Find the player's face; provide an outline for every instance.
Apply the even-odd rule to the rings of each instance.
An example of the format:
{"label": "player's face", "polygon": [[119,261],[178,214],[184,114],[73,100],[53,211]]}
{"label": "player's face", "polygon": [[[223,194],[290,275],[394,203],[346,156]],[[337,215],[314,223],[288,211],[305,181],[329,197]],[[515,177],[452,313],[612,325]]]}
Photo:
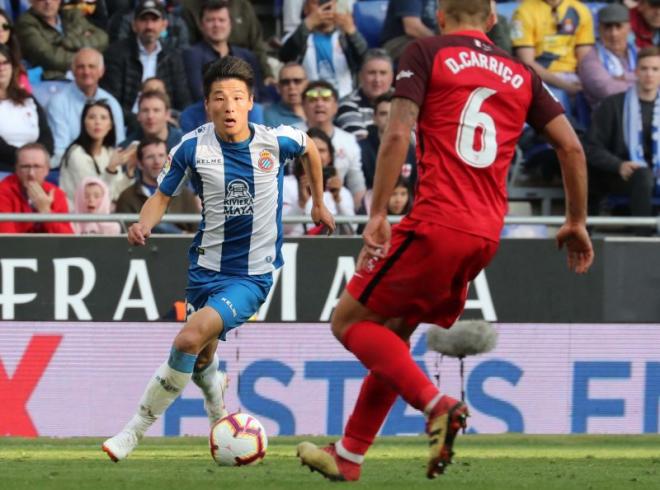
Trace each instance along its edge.
{"label": "player's face", "polygon": [[96,184],[88,184],[85,188],[83,197],[85,212],[92,213],[98,212],[103,198],[103,190],[100,185]]}
{"label": "player's face", "polygon": [[387,61],[383,59],[372,59],[364,65],[360,72],[360,84],[363,91],[369,99],[374,99],[387,91],[391,87],[393,79],[393,72],[391,64]]}
{"label": "player's face", "polygon": [[228,8],[223,8],[216,10],[206,10],[201,20],[201,24],[202,32],[206,38],[215,43],[224,42],[228,40],[231,32],[231,22]]}
{"label": "player's face", "polygon": [[315,87],[317,88],[308,89],[305,93],[303,108],[308,121],[309,126],[313,127],[317,127],[333,120],[337,112],[337,102],[331,90],[326,88]]}
{"label": "player's face", "polygon": [[142,149],[142,157],[139,163],[140,168],[147,184],[154,185],[159,175],[162,170],[167,159],[167,149],[164,143],[146,145]]}
{"label": "player's face", "polygon": [[660,56],[652,56],[640,59],[639,61],[636,70],[639,85],[642,90],[651,92],[658,89],[660,86]]}
{"label": "player's face", "polygon": [[249,136],[248,115],[253,106],[253,97],[244,81],[237,79],[226,79],[213,82],[209,95],[205,102],[205,106],[207,113],[214,124],[215,131],[222,140],[233,142],[246,140]]}
{"label": "player's face", "polygon": [[621,23],[599,24],[599,34],[605,48],[617,54],[624,54],[627,47],[627,40],[630,33],[630,23],[628,22]]}

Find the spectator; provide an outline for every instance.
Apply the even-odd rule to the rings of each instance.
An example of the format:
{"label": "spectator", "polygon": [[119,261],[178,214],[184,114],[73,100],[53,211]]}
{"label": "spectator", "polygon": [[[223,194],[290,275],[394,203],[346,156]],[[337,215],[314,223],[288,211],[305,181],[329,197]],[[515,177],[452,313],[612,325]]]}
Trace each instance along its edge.
{"label": "spectator", "polygon": [[339,127],[355,135],[358,140],[367,137],[367,127],[373,123],[374,115],[374,103],[377,98],[391,90],[393,79],[393,70],[392,59],[384,49],[371,49],[365,55],[364,62],[359,73],[359,85],[357,89],[340,101],[337,116],[335,122]]}
{"label": "spectator", "polygon": [[[387,205],[387,214],[393,216],[404,216],[411,210],[413,202],[412,186],[409,180],[402,175],[401,174],[398,178]],[[369,198],[365,198],[364,206],[359,210],[358,214],[370,215],[369,214],[371,202],[369,195]],[[362,234],[365,225],[360,225],[357,229],[357,234]]]}
{"label": "spectator", "polygon": [[14,171],[17,149],[28,143],[40,142],[45,148],[47,152],[52,152],[53,146],[52,134],[48,126],[46,114],[34,98],[19,86],[18,78],[20,71],[18,62],[12,58],[8,45],[0,45],[0,173],[10,173]]}
{"label": "spectator", "polygon": [[228,55],[235,56],[244,60],[249,63],[254,72],[255,85],[254,89],[257,101],[263,92],[263,79],[260,66],[257,58],[250,50],[228,43],[232,29],[232,24],[227,0],[209,0],[201,6],[200,17],[200,26],[203,39],[186,50],[183,57],[187,75],[189,87],[193,100],[200,100],[204,98],[203,83],[204,68],[214,61]]}
{"label": "spectator", "polygon": [[616,94],[605,98],[593,113],[587,149],[588,161],[590,168],[589,177],[591,205],[590,213],[598,211],[598,204],[603,197],[609,194],[624,194],[630,196],[630,209],[633,216],[648,216],[652,214],[652,197],[657,178],[660,174],[660,150],[658,146],[660,138],[660,48],[654,46],[641,49],[637,61],[636,73],[638,82],[624,93]]}
{"label": "spectator", "polygon": [[583,56],[578,65],[578,73],[587,99],[590,105],[594,107],[607,96],[626,91],[629,87],[635,83],[635,69],[637,50],[633,42],[628,41],[630,32],[629,12],[627,8],[619,4],[610,4],[598,11],[599,27],[599,39],[594,47]]}
{"label": "spectator", "polygon": [[630,16],[631,28],[634,34],[636,46],[642,48],[660,44],[660,0],[639,0],[637,6],[630,10]]}
{"label": "spectator", "polygon": [[137,130],[129,134],[126,140],[119,145],[125,147],[132,143],[136,143],[148,136],[158,138],[166,142],[168,151],[178,144],[183,134],[181,130],[170,123],[170,103],[169,98],[166,94],[159,91],[149,91],[141,94],[139,102],[139,109],[137,117],[139,125]]}
{"label": "spectator", "polygon": [[172,99],[172,105],[178,110],[183,110],[190,102],[190,98],[185,71],[180,51],[161,45],[159,40],[167,24],[163,6],[155,0],[140,0],[137,5],[133,25],[134,35],[129,38],[113,43],[105,53],[106,69],[100,85],[115,96],[124,110],[124,118],[127,123],[132,119],[128,114],[138,112],[137,104],[141,83],[149,78],[156,77],[163,80]]}
{"label": "spectator", "polygon": [[[501,14],[497,14],[495,23],[487,34],[488,37],[494,44],[508,53],[512,53],[511,32],[509,22],[507,18]],[[497,12],[497,9],[495,0],[491,0],[491,12]]]}
{"label": "spectator", "polygon": [[280,95],[280,101],[268,106],[264,111],[264,125],[276,127],[282,124],[291,125],[302,122],[304,122],[304,113],[302,101],[302,97],[305,86],[307,82],[307,77],[304,68],[299,63],[293,62],[288,62],[280,69],[277,90]]}
{"label": "spectator", "polygon": [[[158,178],[168,157],[166,144],[163,140],[150,136],[146,136],[137,147],[137,165],[139,170],[138,178],[134,184],[123,191],[117,200],[116,213],[139,213],[147,199],[154,194],[158,186]],[[189,188],[183,188],[180,194],[172,198],[167,212],[177,214],[199,214],[201,210],[198,199]],[[160,223],[151,231],[155,233],[169,233],[196,232],[198,219],[192,223]]]}
{"label": "spectator", "polygon": [[[376,99],[374,106],[373,124],[367,127],[368,133],[367,138],[360,140],[359,143],[361,151],[362,169],[365,179],[366,189],[372,189],[375,173],[376,161],[381,139],[383,135],[389,119],[391,105],[392,95],[387,92]],[[407,158],[402,167],[402,175],[414,184],[417,176],[415,146],[411,143],[409,147]]]}
{"label": "spectator", "polygon": [[405,48],[412,40],[435,35],[439,31],[436,16],[437,0],[390,0],[381,33],[381,44],[395,61],[399,59]]}
{"label": "spectator", "polygon": [[30,94],[32,91],[25,68],[22,64],[22,55],[17,37],[14,31],[15,29],[10,16],[5,10],[0,9],[0,44],[8,46],[11,57],[14,65],[19,67],[19,86],[24,89]]}
{"label": "spectator", "polygon": [[[254,53],[259,61],[265,85],[270,85],[275,83],[273,72],[268,61],[265,44],[263,40],[261,23],[258,19],[251,2],[247,0],[229,0],[229,8],[232,24],[236,27],[232,31],[228,43],[248,49]],[[206,0],[181,0],[181,5],[183,9],[183,17],[186,21],[190,32],[191,44],[203,39],[202,30],[200,24],[200,10]]]}
{"label": "spectator", "polygon": [[336,0],[331,0],[321,5],[319,0],[307,0],[304,7],[305,18],[298,27],[284,42],[279,52],[279,57],[282,62],[296,61],[302,64],[309,78],[313,80],[326,80],[334,86],[341,98],[353,92],[353,77],[358,71],[367,50],[367,43],[354,24],[352,14],[335,12]]}
{"label": "spectator", "polygon": [[[135,163],[135,147],[124,150],[115,150],[115,131],[111,108],[105,101],[92,101],[85,105],[82,112],[80,124],[81,130],[79,135],[64,153],[60,167],[60,184],[72,204],[76,190],[85,177],[94,176],[102,178],[109,185],[111,200],[116,200],[120,193],[132,183],[134,177]],[[126,165],[126,172],[122,167]]]}
{"label": "spectator", "polygon": [[[190,36],[187,24],[181,16],[179,5],[176,0],[156,0],[163,3],[167,22],[167,26],[160,40],[167,48],[174,49],[184,49],[190,45]],[[107,26],[110,42],[111,43],[132,37],[132,27],[134,19],[134,11],[130,8],[116,11],[110,18]]]}
{"label": "spectator", "polygon": [[105,0],[62,0],[62,10],[77,9],[92,23],[101,29],[106,30],[108,19],[108,13]]}
{"label": "spectator", "polygon": [[512,31],[512,41],[516,56],[535,70],[568,112],[571,112],[571,100],[582,88],[576,72],[578,63],[591,48],[594,43],[593,21],[588,7],[578,0],[523,0],[513,16]]}
{"label": "spectator", "polygon": [[[355,207],[358,207],[366,189],[364,176],[362,169],[360,148],[354,135],[349,133],[334,125],[333,120],[337,112],[337,92],[328,81],[313,81],[308,84],[303,97],[303,105],[307,122],[307,127],[321,129],[331,138],[333,146],[337,151],[334,158],[334,165],[343,184],[347,186],[353,195]],[[298,127],[306,127],[303,123]]]}
{"label": "spectator", "polygon": [[16,25],[17,34],[24,57],[34,66],[41,66],[43,70],[42,79],[47,80],[64,79],[67,71],[70,67],[76,52],[82,47],[91,47],[103,52],[108,44],[108,38],[106,33],[89,22],[79,10],[75,9],[64,10],[58,14],[61,0],[31,0],[31,8],[20,17]]}
{"label": "spectator", "polygon": [[80,124],[81,114],[86,102],[90,100],[105,100],[111,109],[114,121],[116,141],[112,144],[116,145],[125,139],[125,133],[122,109],[117,100],[108,92],[99,87],[99,82],[104,72],[104,64],[103,55],[93,48],[82,48],[74,57],[71,68],[74,76],[74,83],[69,84],[59,92],[50,98],[47,109],[49,124],[53,133],[55,146],[54,159],[58,164],[64,152],[71,142],[79,136],[81,131]]}
{"label": "spectator", "polygon": [[[16,153],[16,162],[15,173],[0,181],[0,213],[68,213],[68,207],[65,193],[58,187],[45,180],[49,172],[49,154],[46,148],[39,143],[30,143],[18,149]],[[46,233],[73,234],[73,228],[69,222],[0,222],[0,233]]]}
{"label": "spectator", "polygon": [[[108,187],[104,181],[97,177],[90,176],[84,178],[76,189],[74,204],[74,212],[82,214],[99,214],[106,215],[111,212],[111,204],[110,193]],[[116,235],[121,233],[121,228],[118,222],[73,222],[73,228],[76,234],[91,234]]]}
{"label": "spectator", "polygon": [[[138,101],[141,95],[147,92],[154,91],[160,92],[169,96],[167,89],[163,80],[156,77],[153,77],[146,79],[142,82],[138,97]],[[170,115],[168,121],[169,124],[178,127],[179,125],[179,120],[180,112],[170,106]],[[136,117],[135,123],[131,128],[131,132],[137,129],[138,126]]]}

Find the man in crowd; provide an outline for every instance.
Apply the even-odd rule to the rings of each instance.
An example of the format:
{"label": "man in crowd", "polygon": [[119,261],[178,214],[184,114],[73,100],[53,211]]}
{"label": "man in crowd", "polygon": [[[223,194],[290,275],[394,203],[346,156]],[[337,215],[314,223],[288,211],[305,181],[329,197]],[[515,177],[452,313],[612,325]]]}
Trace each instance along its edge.
{"label": "man in crowd", "polygon": [[303,122],[305,117],[302,103],[303,93],[308,80],[303,66],[296,62],[288,62],[280,69],[277,90],[280,95],[280,101],[276,102],[265,108],[264,113],[264,125],[275,127],[282,124],[291,125]]}
{"label": "man in crowd", "polygon": [[[69,212],[66,195],[61,189],[45,180],[50,169],[48,152],[43,145],[36,143],[30,143],[18,149],[16,159],[15,174],[11,175],[0,181],[0,213],[39,213],[44,214]],[[0,233],[44,233],[73,234],[73,228],[69,222],[12,222],[0,221]]]}
{"label": "man in crowd", "polygon": [[[139,170],[139,177],[133,185],[122,192],[117,201],[116,208],[116,213],[139,213],[147,199],[155,193],[158,186],[157,180],[168,157],[165,141],[152,136],[146,136],[137,146],[137,166]],[[189,188],[183,188],[181,194],[173,197],[167,210],[168,213],[181,214],[199,214],[201,210],[197,199]],[[194,232],[197,228],[195,223],[161,223],[151,230],[155,233],[169,233]]]}
{"label": "man in crowd", "polygon": [[178,144],[183,134],[181,130],[169,123],[170,117],[170,102],[169,98],[166,94],[159,91],[148,91],[141,94],[139,100],[139,108],[137,118],[139,125],[138,129],[128,135],[125,141],[120,144],[125,147],[135,141],[140,141],[147,136],[153,137],[165,141],[168,151]]}
{"label": "man in crowd", "polygon": [[637,50],[633,42],[629,42],[630,26],[628,9],[622,5],[613,3],[602,8],[598,13],[599,29],[599,40],[581,59],[578,66],[578,73],[586,97],[591,106],[595,107],[601,100],[610,95],[626,91],[636,81],[635,70]]}
{"label": "man in crowd", "polygon": [[99,82],[104,72],[104,59],[100,52],[92,48],[83,48],[76,53],[71,67],[74,77],[74,83],[72,83],[49,99],[47,110],[49,125],[53,134],[55,149],[53,159],[57,167],[64,152],[71,142],[80,135],[80,119],[86,101],[93,99],[105,99],[112,110],[117,145],[125,139],[125,132],[123,114],[121,107],[116,99],[108,92],[99,87]]}
{"label": "man in crowd", "polygon": [[435,35],[438,29],[436,17],[437,0],[390,0],[381,34],[381,44],[394,60],[398,60],[405,48],[412,40]]}
{"label": "man in crowd", "polygon": [[637,47],[641,48],[660,44],[660,0],[639,0],[638,5],[630,10],[630,15],[631,27],[634,34]]}
{"label": "man in crowd", "polygon": [[392,59],[384,49],[372,49],[366,52],[363,64],[359,73],[359,85],[357,89],[340,101],[337,116],[335,122],[339,127],[355,135],[359,140],[367,137],[367,127],[373,123],[374,115],[374,102],[380,96],[386,93],[391,89],[393,80],[393,72]]}

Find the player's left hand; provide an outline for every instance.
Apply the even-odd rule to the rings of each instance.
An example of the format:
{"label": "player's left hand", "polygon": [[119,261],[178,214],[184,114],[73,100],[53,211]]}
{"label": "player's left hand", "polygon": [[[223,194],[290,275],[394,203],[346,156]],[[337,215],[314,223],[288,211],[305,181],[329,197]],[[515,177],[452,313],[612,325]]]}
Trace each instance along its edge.
{"label": "player's left hand", "polygon": [[594,259],[594,252],[590,238],[584,224],[564,223],[556,235],[557,248],[561,249],[565,244],[568,255],[568,266],[570,270],[578,274],[583,274],[587,272],[592,264]]}
{"label": "player's left hand", "polygon": [[383,258],[387,255],[390,246],[391,230],[391,226],[387,219],[387,215],[376,215],[371,217],[365,228],[363,233],[364,247],[365,252],[368,258]]}
{"label": "player's left hand", "polygon": [[325,206],[324,204],[316,204],[312,207],[311,214],[312,219],[316,225],[322,224],[326,226],[328,235],[334,233],[336,227],[334,217]]}

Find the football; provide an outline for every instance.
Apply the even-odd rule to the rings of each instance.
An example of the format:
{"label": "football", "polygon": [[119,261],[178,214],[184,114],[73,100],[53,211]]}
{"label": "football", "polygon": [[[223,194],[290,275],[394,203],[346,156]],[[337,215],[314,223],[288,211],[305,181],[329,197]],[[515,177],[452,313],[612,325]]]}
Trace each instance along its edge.
{"label": "football", "polygon": [[210,449],[212,457],[217,464],[223,466],[239,466],[252,464],[260,461],[265,457],[268,443],[266,432],[260,422],[254,417],[245,413],[237,412],[224,417],[214,424],[210,432]]}

